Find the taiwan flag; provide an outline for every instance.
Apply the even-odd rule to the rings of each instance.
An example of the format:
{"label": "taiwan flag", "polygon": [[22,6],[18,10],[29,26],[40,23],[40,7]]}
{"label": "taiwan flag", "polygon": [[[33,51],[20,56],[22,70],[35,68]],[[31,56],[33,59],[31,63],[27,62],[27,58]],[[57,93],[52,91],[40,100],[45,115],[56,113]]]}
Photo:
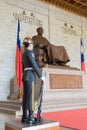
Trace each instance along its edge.
{"label": "taiwan flag", "polygon": [[21,46],[20,33],[20,22],[18,18],[18,22],[17,33],[17,40],[16,53],[16,59],[15,64],[16,68],[15,66],[16,70],[16,72],[17,84],[20,90],[21,88],[22,90],[22,69],[21,56]]}
{"label": "taiwan flag", "polygon": [[85,72],[85,68],[84,55],[84,51],[83,46],[82,37],[80,41],[81,49],[81,70]]}

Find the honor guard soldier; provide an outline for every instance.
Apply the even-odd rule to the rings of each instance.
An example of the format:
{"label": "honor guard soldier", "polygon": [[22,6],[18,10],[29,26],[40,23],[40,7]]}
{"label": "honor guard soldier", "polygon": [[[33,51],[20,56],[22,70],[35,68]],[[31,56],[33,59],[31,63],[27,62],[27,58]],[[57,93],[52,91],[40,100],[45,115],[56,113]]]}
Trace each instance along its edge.
{"label": "honor guard soldier", "polygon": [[[35,121],[35,119],[33,115],[34,113],[34,89],[36,81],[35,72],[39,78],[44,82],[45,82],[45,78],[40,71],[38,66],[35,60],[35,58],[33,50],[33,41],[30,39],[32,38],[26,37],[23,42],[23,44],[25,47],[25,52],[23,53],[22,60],[23,75],[22,79],[23,83],[23,99],[22,106],[23,110],[22,121],[24,124],[27,120],[29,123],[29,124],[33,124]],[[27,109],[29,112],[29,116],[27,116]]]}

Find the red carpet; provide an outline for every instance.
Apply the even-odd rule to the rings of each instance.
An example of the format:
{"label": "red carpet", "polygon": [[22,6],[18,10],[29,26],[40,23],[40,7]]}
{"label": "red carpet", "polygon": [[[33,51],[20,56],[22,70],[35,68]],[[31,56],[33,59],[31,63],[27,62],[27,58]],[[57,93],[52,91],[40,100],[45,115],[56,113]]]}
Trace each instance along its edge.
{"label": "red carpet", "polygon": [[55,112],[51,112],[43,113],[42,116],[43,118],[52,120],[60,122],[60,125],[63,126],[70,128],[73,128],[75,130],[87,130],[87,108],[83,108],[85,109],[81,109],[69,110],[59,111]]}

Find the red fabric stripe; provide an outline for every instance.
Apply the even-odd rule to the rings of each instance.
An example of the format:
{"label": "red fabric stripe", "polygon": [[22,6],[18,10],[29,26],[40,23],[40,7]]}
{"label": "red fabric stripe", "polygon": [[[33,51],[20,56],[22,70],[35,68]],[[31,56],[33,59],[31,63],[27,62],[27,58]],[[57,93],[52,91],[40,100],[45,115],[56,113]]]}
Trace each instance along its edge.
{"label": "red fabric stripe", "polygon": [[81,70],[85,72],[85,63],[83,62],[81,62]]}
{"label": "red fabric stripe", "polygon": [[15,61],[16,65],[16,72],[17,84],[19,88],[22,88],[22,70],[21,57],[21,53],[17,45],[16,50],[16,63]]}

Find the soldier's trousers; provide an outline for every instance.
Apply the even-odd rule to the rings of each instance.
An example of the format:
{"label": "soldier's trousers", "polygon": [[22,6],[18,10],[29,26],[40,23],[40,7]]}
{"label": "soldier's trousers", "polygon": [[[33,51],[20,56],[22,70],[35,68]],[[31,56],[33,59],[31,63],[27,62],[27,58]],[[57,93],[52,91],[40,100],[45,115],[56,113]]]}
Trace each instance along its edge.
{"label": "soldier's trousers", "polygon": [[27,110],[32,111],[34,111],[34,85],[35,85],[34,81],[23,81],[23,101],[22,105],[23,111],[23,116],[26,116],[27,114]]}

